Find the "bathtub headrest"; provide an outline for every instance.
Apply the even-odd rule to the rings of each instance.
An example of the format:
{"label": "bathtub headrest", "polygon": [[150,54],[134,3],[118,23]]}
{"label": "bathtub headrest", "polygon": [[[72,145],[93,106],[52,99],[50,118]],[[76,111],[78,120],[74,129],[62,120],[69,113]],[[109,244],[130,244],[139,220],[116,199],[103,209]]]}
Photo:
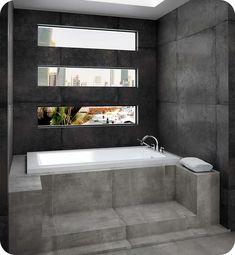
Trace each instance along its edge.
{"label": "bathtub headrest", "polygon": [[181,164],[187,168],[195,172],[207,172],[212,170],[214,166],[198,158],[194,157],[186,157],[184,158],[183,158],[179,161],[180,163]]}

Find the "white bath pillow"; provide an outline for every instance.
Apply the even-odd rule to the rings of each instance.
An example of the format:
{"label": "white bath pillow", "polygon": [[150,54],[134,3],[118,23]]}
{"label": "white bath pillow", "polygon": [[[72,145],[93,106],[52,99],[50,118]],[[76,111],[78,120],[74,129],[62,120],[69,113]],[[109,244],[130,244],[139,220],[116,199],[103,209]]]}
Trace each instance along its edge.
{"label": "white bath pillow", "polygon": [[213,168],[214,167],[210,164],[198,158],[192,157],[185,157],[187,158],[183,158],[178,162],[184,166],[195,172],[207,172],[212,170]]}

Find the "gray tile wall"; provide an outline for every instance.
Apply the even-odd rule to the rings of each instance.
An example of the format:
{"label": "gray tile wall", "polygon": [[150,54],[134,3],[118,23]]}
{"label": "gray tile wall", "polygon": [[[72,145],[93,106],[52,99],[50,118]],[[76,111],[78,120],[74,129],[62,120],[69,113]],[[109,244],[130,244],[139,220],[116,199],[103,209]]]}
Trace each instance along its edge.
{"label": "gray tile wall", "polygon": [[234,169],[228,158],[234,156],[233,145],[235,128],[233,114],[233,100],[234,96],[233,89],[234,63],[235,44],[234,21],[235,17],[233,9],[226,2],[217,0],[191,0],[191,1],[157,21],[157,128],[157,134],[162,145],[168,150],[182,156],[196,156],[212,163],[221,173],[221,223],[235,230],[234,218],[235,212],[234,202],[230,193],[234,191],[235,178]]}
{"label": "gray tile wall", "polygon": [[0,150],[0,241],[5,249],[7,250],[8,246],[8,201],[8,175],[11,164],[13,147],[13,6],[12,1],[4,6],[1,12],[0,17],[0,124],[0,139],[1,143]]}
{"label": "gray tile wall", "polygon": [[[155,97],[156,79],[155,75],[156,65],[156,25],[154,21],[73,14],[22,10],[15,9],[14,60],[14,154],[24,154],[29,151],[61,149],[67,149],[137,145],[136,138],[141,137],[148,133],[155,134],[156,128],[156,114]],[[121,29],[138,30],[139,36],[139,50],[136,52],[126,52],[106,50],[96,50],[61,48],[37,47],[37,24],[44,24],[50,24]],[[139,125],[135,127],[85,127],[46,129],[39,129],[37,126],[36,109],[37,105],[77,105],[139,105]],[[50,88],[37,86],[37,65],[57,65],[80,66],[94,66],[133,67],[139,69],[139,88]]]}

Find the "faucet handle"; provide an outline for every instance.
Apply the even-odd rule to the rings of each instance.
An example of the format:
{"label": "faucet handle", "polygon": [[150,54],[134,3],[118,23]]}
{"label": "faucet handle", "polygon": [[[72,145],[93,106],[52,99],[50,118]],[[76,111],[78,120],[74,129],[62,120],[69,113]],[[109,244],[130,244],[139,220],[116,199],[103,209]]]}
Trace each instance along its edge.
{"label": "faucet handle", "polygon": [[137,141],[140,142],[140,145],[143,145],[143,141],[141,139],[137,138]]}
{"label": "faucet handle", "polygon": [[164,147],[160,147],[160,153],[164,153],[165,149]]}
{"label": "faucet handle", "polygon": [[155,144],[151,144],[151,147],[154,149],[156,149],[156,145]]}

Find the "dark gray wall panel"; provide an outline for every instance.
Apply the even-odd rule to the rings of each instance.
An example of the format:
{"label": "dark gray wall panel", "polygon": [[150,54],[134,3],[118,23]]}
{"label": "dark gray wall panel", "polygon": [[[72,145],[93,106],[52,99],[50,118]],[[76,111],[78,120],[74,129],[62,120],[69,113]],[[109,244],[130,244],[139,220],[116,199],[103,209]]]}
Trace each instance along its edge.
{"label": "dark gray wall panel", "polygon": [[231,23],[230,21],[228,26],[229,40],[229,86],[229,103],[235,105],[235,23],[233,20]]}
{"label": "dark gray wall panel", "polygon": [[178,136],[180,140],[178,145],[182,155],[187,156],[195,156],[207,161],[211,162],[215,162],[216,160],[216,109],[214,105],[187,104],[179,104],[177,112],[177,120]]}
{"label": "dark gray wall panel", "polygon": [[27,15],[24,15],[26,11],[19,9],[14,13],[15,22],[14,23],[14,39],[18,41],[25,41],[23,42],[31,41],[31,44],[37,45],[37,33],[34,32],[37,31],[37,25],[40,24],[53,24],[55,25],[60,24],[60,13],[50,12],[48,16],[48,12],[27,10]]}
{"label": "dark gray wall panel", "polygon": [[229,155],[229,114],[228,105],[217,105],[217,118],[216,116],[217,122],[217,151],[217,169],[222,169],[221,174],[221,182],[223,187],[226,187],[228,184],[228,175],[227,173],[229,169],[229,163],[228,165]]}
{"label": "dark gray wall panel", "polygon": [[179,146],[178,146],[180,138],[176,134],[178,133],[177,128],[177,107],[178,107],[176,103],[158,103],[157,105],[158,117],[157,126],[159,142],[160,142],[161,146],[165,147],[166,150],[169,151],[177,153],[179,155],[181,155],[181,151],[179,150]]}
{"label": "dark gray wall panel", "polygon": [[235,190],[235,170],[234,172],[235,166],[235,159],[234,155],[231,159],[230,157],[230,163],[229,161],[230,165],[230,170],[231,168],[229,175],[230,173],[229,183],[229,187],[231,190]]}
{"label": "dark gray wall panel", "polygon": [[228,73],[229,61],[228,56],[229,52],[228,45],[228,22],[224,22],[216,26],[216,73],[217,93],[217,103],[220,104],[228,104],[229,97],[228,96],[229,91],[228,86]]}
{"label": "dark gray wall panel", "polygon": [[7,165],[8,157],[8,143],[7,138],[8,130],[7,120],[8,116],[7,111],[7,107],[0,107],[0,122],[1,120],[0,135],[1,144],[0,149],[0,175],[1,173],[0,180],[0,216],[6,216],[8,212],[7,207],[8,202],[7,195],[7,191],[8,163]]}
{"label": "dark gray wall panel", "polygon": [[[116,51],[106,50],[102,50],[84,49],[80,49],[62,48],[61,51],[61,65],[78,66],[101,66],[99,67],[111,66],[116,67],[117,65],[117,53]],[[46,62],[45,58],[43,62]]]}
{"label": "dark gray wall panel", "polygon": [[234,76],[235,67],[234,69],[235,63],[235,59],[234,61],[235,53],[235,32],[234,30],[235,26],[234,19],[235,15],[233,13],[233,21],[229,21],[229,154],[230,162],[229,160],[228,181],[227,191],[228,193],[228,203],[227,207],[228,213],[228,225],[232,227],[230,229],[235,230],[235,189],[235,153],[235,88],[235,74]]}
{"label": "dark gray wall panel", "polygon": [[231,20],[235,20],[234,10],[232,6],[226,1],[220,0],[215,0],[215,4],[216,18],[216,24],[218,24],[224,21]]}
{"label": "dark gray wall panel", "polygon": [[177,37],[178,39],[183,38],[203,30],[214,26],[217,22],[216,16],[215,7],[217,0],[192,0],[178,9],[177,24]]}
{"label": "dark gray wall panel", "polygon": [[177,66],[177,54],[176,47],[177,49],[177,44],[176,42],[172,42],[161,46],[162,47],[158,47],[157,56],[158,63],[157,74],[157,84],[162,84],[159,86],[157,86],[157,97],[158,101],[163,102],[176,103],[177,101],[177,74],[176,70]]}
{"label": "dark gray wall panel", "polygon": [[102,88],[91,88],[87,87],[85,88],[70,88],[72,89],[64,88],[60,88],[61,90],[61,105],[66,105],[70,104],[75,105],[86,105],[90,106],[95,105],[117,105],[119,101],[118,100],[118,89],[116,88],[108,88],[110,89],[104,91]]}
{"label": "dark gray wall panel", "polygon": [[55,128],[51,129],[43,128],[38,128],[37,123],[36,113],[38,104],[32,103],[18,103],[14,105],[14,154],[25,154],[27,151],[44,150],[45,147],[48,150],[52,150],[61,149],[62,145],[61,144],[61,129]]}
{"label": "dark gray wall panel", "polygon": [[88,15],[80,14],[80,15],[68,13],[61,13],[61,23],[62,25],[75,26],[90,27],[103,28],[107,28],[116,29],[118,28],[119,18],[115,17],[98,16],[92,15]]}
{"label": "dark gray wall panel", "polygon": [[234,157],[235,153],[235,106],[234,104],[230,104],[229,107],[229,155],[232,159]]}
{"label": "dark gray wall panel", "polygon": [[119,29],[128,30],[134,30],[138,32],[138,46],[141,48],[155,48],[156,46],[156,25],[155,21],[143,20],[138,19],[134,19],[120,18],[119,21]]}
{"label": "dark gray wall panel", "polygon": [[177,90],[179,102],[183,103],[216,104],[216,93],[215,54],[215,35],[214,30],[210,29],[190,37],[185,38],[177,42],[178,63],[177,68]]}
{"label": "dark gray wall panel", "polygon": [[7,67],[8,47],[7,41],[8,17],[7,5],[5,5],[2,10],[1,12],[0,19],[1,30],[0,33],[0,48],[1,52],[0,59],[0,75],[1,73],[0,80],[1,84],[0,89],[0,102],[1,106],[6,106],[8,101],[7,102],[8,98],[7,91],[8,93],[7,81],[8,73],[7,75],[8,70]]}
{"label": "dark gray wall panel", "polygon": [[157,21],[157,44],[163,44],[174,41],[176,40],[177,30],[177,11],[172,11],[172,12],[166,15]]}
{"label": "dark gray wall panel", "polygon": [[156,87],[156,71],[155,73],[157,61],[156,58],[156,50],[154,49],[141,48],[136,52],[119,52],[118,57],[118,66],[123,67],[133,67],[138,69],[138,82],[139,88],[152,87]]}

